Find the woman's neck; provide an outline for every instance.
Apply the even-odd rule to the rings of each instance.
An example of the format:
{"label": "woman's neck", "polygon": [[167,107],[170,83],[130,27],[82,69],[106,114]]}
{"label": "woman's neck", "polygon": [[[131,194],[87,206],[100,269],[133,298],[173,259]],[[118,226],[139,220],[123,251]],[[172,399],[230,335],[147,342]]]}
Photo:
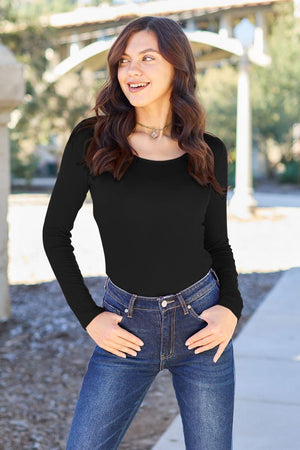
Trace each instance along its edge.
{"label": "woman's neck", "polygon": [[136,121],[146,126],[153,128],[161,129],[172,122],[172,111],[169,105],[158,107],[153,105],[154,106],[140,107],[136,107]]}

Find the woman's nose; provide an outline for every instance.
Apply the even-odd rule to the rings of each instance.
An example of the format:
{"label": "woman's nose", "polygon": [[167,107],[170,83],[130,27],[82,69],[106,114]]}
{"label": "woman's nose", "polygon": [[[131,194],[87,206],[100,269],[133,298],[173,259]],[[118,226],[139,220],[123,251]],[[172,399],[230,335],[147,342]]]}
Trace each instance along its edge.
{"label": "woman's nose", "polygon": [[141,69],[138,63],[132,61],[129,66],[128,69],[128,73],[130,76],[139,75],[141,74]]}

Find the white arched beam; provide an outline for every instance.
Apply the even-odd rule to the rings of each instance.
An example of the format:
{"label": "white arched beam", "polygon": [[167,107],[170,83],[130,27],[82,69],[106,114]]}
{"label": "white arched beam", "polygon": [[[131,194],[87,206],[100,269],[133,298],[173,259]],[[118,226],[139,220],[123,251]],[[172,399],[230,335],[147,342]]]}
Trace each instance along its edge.
{"label": "white arched beam", "polygon": [[[49,82],[53,82],[68,73],[76,69],[82,65],[88,66],[92,70],[97,70],[106,65],[106,54],[117,37],[106,40],[99,40],[80,49],[74,54],[70,56],[58,64],[52,72],[45,72],[44,79]],[[240,56],[244,53],[241,44],[236,38],[229,37],[225,37],[217,33],[206,31],[196,30],[198,31],[186,31],[186,34],[191,43],[193,50],[202,49],[200,59],[204,61],[218,58],[227,58],[233,55]],[[257,52],[253,45],[248,51],[249,60],[257,65],[264,66],[270,64],[270,56]],[[206,52],[207,49],[214,49],[216,54],[213,52]]]}
{"label": "white arched beam", "polygon": [[[239,57],[243,55],[243,49],[240,41],[235,38],[229,37],[225,37],[217,33],[206,31],[196,30],[198,31],[185,32],[194,50],[198,45],[203,47],[203,45],[216,49],[225,53],[223,57],[234,55]],[[248,52],[248,56],[250,61],[260,66],[264,66],[269,65],[271,61],[269,56],[260,52],[258,52],[254,46],[251,46]],[[201,57],[202,60],[208,59],[212,59],[212,57],[209,53],[207,56],[204,53]]]}
{"label": "white arched beam", "polygon": [[62,61],[55,67],[53,71],[49,71],[45,72],[43,77],[46,81],[50,82],[54,82],[63,76],[70,72],[75,70],[82,65],[88,66],[92,70],[96,70],[100,68],[105,66],[106,62],[106,57],[107,53],[110,48],[116,37],[112,38],[113,39],[100,40],[92,43],[78,50],[78,51]]}

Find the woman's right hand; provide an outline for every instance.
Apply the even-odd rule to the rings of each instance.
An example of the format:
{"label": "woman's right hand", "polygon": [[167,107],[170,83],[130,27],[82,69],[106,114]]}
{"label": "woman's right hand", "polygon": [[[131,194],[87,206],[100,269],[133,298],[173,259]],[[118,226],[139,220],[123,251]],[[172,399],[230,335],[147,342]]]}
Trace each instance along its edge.
{"label": "woman's right hand", "polygon": [[135,350],[140,351],[141,349],[140,345],[144,345],[143,341],[133,334],[122,328],[117,324],[122,320],[122,316],[108,311],[104,311],[98,315],[87,325],[86,330],[91,338],[93,339],[98,346],[118,356],[126,358],[125,352],[136,357],[137,353]]}

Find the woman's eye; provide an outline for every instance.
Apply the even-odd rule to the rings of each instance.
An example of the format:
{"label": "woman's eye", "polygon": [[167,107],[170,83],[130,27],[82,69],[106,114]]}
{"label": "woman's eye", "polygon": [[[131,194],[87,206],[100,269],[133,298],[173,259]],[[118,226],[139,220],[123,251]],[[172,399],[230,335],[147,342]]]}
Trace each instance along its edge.
{"label": "woman's eye", "polygon": [[[143,59],[149,61],[155,60],[154,59],[154,57],[150,55],[145,55]],[[120,58],[119,63],[119,64],[123,64],[128,62],[129,60],[126,58]]]}

